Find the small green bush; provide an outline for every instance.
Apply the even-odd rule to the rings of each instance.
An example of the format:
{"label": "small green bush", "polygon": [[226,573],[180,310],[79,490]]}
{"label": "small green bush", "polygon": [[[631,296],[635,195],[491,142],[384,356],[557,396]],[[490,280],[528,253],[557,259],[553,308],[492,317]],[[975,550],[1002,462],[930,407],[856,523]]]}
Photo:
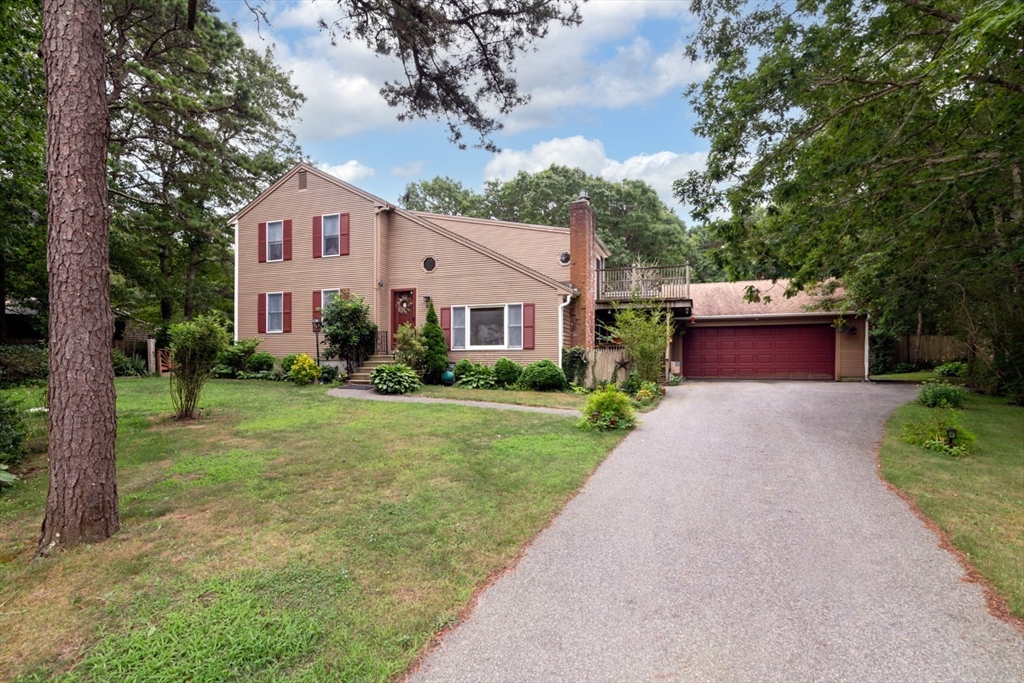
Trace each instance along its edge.
{"label": "small green bush", "polygon": [[968,367],[967,363],[960,361],[953,361],[939,365],[934,370],[937,375],[944,377],[964,377],[967,373]]}
{"label": "small green bush", "polygon": [[0,463],[13,465],[21,461],[25,452],[25,442],[27,431],[22,414],[20,404],[8,396],[0,395]]}
{"label": "small green bush", "polygon": [[246,361],[255,353],[262,340],[257,338],[251,339],[241,339],[226,347],[219,355],[217,361],[219,366],[230,369],[230,373],[219,371],[215,374],[219,377],[235,377],[238,373],[246,371]]}
{"label": "small green bush", "polygon": [[964,388],[944,381],[925,382],[920,386],[918,401],[926,407],[957,408],[961,407],[967,393]]}
{"label": "small green bush", "polygon": [[487,389],[497,389],[498,387],[493,369],[483,364],[474,364],[469,370],[464,372],[460,378],[456,381],[454,386],[462,388]]}
{"label": "small green bush", "polygon": [[0,346],[0,388],[17,386],[33,380],[45,380],[48,375],[48,351],[46,347],[18,345]]}
{"label": "small green bush", "polygon": [[468,359],[460,359],[455,365],[453,371],[454,377],[456,382],[462,378],[466,373],[472,370],[474,366],[473,362]]}
{"label": "small green bush", "polygon": [[299,354],[286,354],[281,361],[281,367],[283,372],[287,374],[291,372],[294,363]]}
{"label": "small green bush", "polygon": [[494,380],[499,387],[508,387],[517,383],[523,371],[523,367],[518,363],[508,358],[502,357],[497,360],[493,368]]}
{"label": "small green bush", "polygon": [[321,375],[321,369],[311,357],[303,353],[296,356],[291,366],[290,378],[296,385],[303,386],[315,382]]}
{"label": "small green bush", "polygon": [[518,384],[529,390],[540,391],[563,391],[567,386],[566,378],[561,369],[553,362],[547,359],[532,362],[524,368]]}
{"label": "small green bush", "polygon": [[642,406],[647,406],[651,404],[655,401],[656,395],[646,388],[641,388],[635,394],[634,398],[637,403]]}
{"label": "small green bush", "polygon": [[170,379],[172,400],[177,419],[195,419],[198,402],[204,385],[211,375],[219,357],[227,345],[228,335],[215,316],[199,316],[193,320],[173,325],[169,329],[171,344],[171,352],[174,369]]}
{"label": "small green bush", "polygon": [[329,384],[338,381],[340,371],[336,366],[330,365],[325,365],[320,367],[320,380],[322,383]]}
{"label": "small green bush", "polygon": [[641,389],[642,381],[638,373],[635,372],[630,374],[628,378],[620,385],[620,389],[628,395],[633,396]]}
{"label": "small green bush", "polygon": [[589,395],[591,392],[591,390],[584,386],[574,384],[569,386],[573,394],[578,395]]}
{"label": "small green bush", "polygon": [[424,361],[426,356],[426,348],[421,330],[408,323],[404,323],[398,329],[395,336],[395,350],[394,357],[396,363],[403,364],[419,372],[423,370]]}
{"label": "small green bush", "polygon": [[275,370],[268,371],[248,372],[244,371],[237,374],[237,379],[245,380],[283,381],[289,378],[285,374]]}
{"label": "small green bush", "polygon": [[442,376],[448,365],[448,347],[432,301],[428,305],[425,322],[420,333],[420,337],[424,347],[423,365],[424,379],[428,384],[441,384]]}
{"label": "small green bush", "polygon": [[893,366],[889,372],[891,374],[903,374],[912,373],[916,371],[913,365],[906,363],[898,363]]}
{"label": "small green bush", "polygon": [[252,373],[273,371],[276,363],[275,359],[270,353],[264,352],[258,352],[250,356],[247,360],[245,366],[246,371]]}
{"label": "small green bush", "polygon": [[8,465],[0,463],[0,490],[15,483],[18,479],[18,477],[8,471],[9,469]]}
{"label": "small green bush", "polygon": [[405,365],[396,363],[378,366],[371,372],[370,382],[380,394],[407,394],[418,390],[421,386],[420,379],[414,370]]}
{"label": "small green bush", "polygon": [[576,425],[583,429],[610,430],[617,429],[627,429],[635,426],[636,414],[628,396],[610,386],[591,393],[587,400],[583,413],[583,417]]}
{"label": "small green bush", "polygon": [[[975,434],[963,427],[960,420],[960,411],[951,408],[942,407],[930,413],[924,418],[904,425],[901,440],[909,444],[956,457],[960,457],[971,454],[975,448],[977,438]],[[949,443],[947,430],[951,428],[956,430],[956,436],[951,446]]]}
{"label": "small green bush", "polygon": [[139,356],[128,357],[118,349],[112,349],[112,362],[115,376],[144,376],[148,375],[148,369],[145,360]]}

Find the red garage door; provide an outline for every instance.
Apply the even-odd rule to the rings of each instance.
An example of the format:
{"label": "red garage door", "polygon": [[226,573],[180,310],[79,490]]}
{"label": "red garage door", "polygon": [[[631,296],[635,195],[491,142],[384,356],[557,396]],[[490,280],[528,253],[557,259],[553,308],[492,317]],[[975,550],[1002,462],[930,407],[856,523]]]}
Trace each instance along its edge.
{"label": "red garage door", "polygon": [[688,378],[766,378],[789,379],[834,379],[835,333],[830,325],[795,325],[791,326],[761,326],[709,328],[687,327],[683,339],[683,375]]}

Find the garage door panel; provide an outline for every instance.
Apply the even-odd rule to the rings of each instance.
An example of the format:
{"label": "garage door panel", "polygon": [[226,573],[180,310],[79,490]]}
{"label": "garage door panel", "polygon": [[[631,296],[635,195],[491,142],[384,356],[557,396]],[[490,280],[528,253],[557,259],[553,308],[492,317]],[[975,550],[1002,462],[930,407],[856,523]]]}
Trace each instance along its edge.
{"label": "garage door panel", "polygon": [[740,326],[721,328],[687,328],[684,337],[683,373],[687,378],[731,378],[834,379],[835,333],[829,325],[804,325],[780,326]]}

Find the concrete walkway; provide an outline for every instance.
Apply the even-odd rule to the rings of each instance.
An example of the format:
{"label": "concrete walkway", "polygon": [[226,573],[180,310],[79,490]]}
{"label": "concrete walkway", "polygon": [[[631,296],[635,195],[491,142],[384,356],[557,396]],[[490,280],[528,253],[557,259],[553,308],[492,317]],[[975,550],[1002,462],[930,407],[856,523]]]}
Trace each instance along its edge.
{"label": "concrete walkway", "polygon": [[678,386],[611,455],[553,524],[536,539],[519,565],[483,593],[472,616],[444,640],[408,680],[412,683],[443,681],[1008,681],[1024,680],[1024,639],[1015,628],[988,615],[980,587],[964,582],[964,571],[900,498],[888,491],[876,475],[876,450],[887,415],[914,395],[914,387],[804,382],[707,382]]}
{"label": "concrete walkway", "polygon": [[578,418],[582,414],[577,410],[487,402],[438,398],[429,398],[410,395],[382,395],[373,390],[336,388],[328,390],[328,394],[335,397],[392,402],[405,402],[429,404],[450,404],[481,408],[552,414]]}

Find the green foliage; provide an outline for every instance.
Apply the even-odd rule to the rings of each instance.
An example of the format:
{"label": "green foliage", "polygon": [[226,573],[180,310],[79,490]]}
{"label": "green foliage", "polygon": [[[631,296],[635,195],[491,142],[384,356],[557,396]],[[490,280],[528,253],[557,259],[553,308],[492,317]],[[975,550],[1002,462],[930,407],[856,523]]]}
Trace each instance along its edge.
{"label": "green foliage", "polygon": [[248,360],[256,351],[262,340],[258,338],[241,339],[224,348],[218,357],[218,368],[215,373],[217,377],[234,377],[241,373],[246,371],[246,364]]}
{"label": "green foliage", "polygon": [[583,418],[576,424],[583,429],[607,430],[620,429],[629,429],[635,425],[636,415],[628,396],[611,386],[608,386],[590,393],[583,411]]}
{"label": "green foliage", "polygon": [[614,324],[608,327],[608,335],[621,340],[630,357],[630,381],[635,376],[639,381],[656,382],[663,375],[665,351],[673,333],[673,323],[667,319],[665,311],[651,302],[635,302],[629,306],[616,309]]}
{"label": "green foliage", "polygon": [[[960,411],[947,406],[939,406],[938,410],[929,412],[924,418],[904,423],[901,440],[905,443],[956,457],[972,454],[976,448],[977,437],[974,433],[963,427]],[[949,440],[947,429],[956,429],[956,436],[951,444]]]}
{"label": "green foliage", "polygon": [[242,380],[284,381],[289,378],[284,373],[274,370],[262,370],[253,372],[245,371],[238,373],[236,378]]}
{"label": "green foliage", "polygon": [[915,367],[911,364],[903,362],[901,362],[893,365],[890,371],[891,374],[905,374],[912,373],[916,371]]}
{"label": "green foliage", "polygon": [[149,373],[145,360],[140,356],[129,357],[116,348],[112,350],[112,362],[115,376],[145,376]]}
{"label": "green foliage", "polygon": [[290,378],[296,385],[303,386],[317,381],[322,375],[322,370],[311,357],[304,353],[297,355],[292,364],[290,374]]}
{"label": "green foliage", "polygon": [[281,367],[282,371],[286,374],[290,372],[295,361],[299,354],[286,354],[281,361]]}
{"label": "green foliage", "polygon": [[370,310],[362,296],[337,296],[332,299],[327,307],[323,309],[323,332],[327,347],[327,358],[336,358],[345,360],[348,373],[352,371],[375,350],[377,325],[369,319]]}
{"label": "green foliage", "polygon": [[342,381],[346,378],[335,365],[324,365],[320,367],[320,382],[327,384],[332,384],[339,381],[339,375]]}
{"label": "green foliage", "polygon": [[448,357],[447,344],[432,302],[428,303],[425,323],[420,334],[425,350],[423,362],[424,381],[429,384],[440,384],[442,375],[448,366]]}
{"label": "green foliage", "polygon": [[13,484],[18,480],[17,476],[9,472],[9,465],[0,462],[0,490]]}
{"label": "green foliage", "polygon": [[408,323],[403,323],[398,329],[395,336],[395,362],[406,365],[419,372],[423,372],[423,366],[426,355],[426,349],[421,330]]}
{"label": "green foliage", "polygon": [[523,368],[519,363],[504,357],[500,357],[496,362],[494,366],[494,379],[497,385],[503,388],[512,386],[516,384],[522,375]]}
{"label": "green foliage", "polygon": [[4,388],[17,386],[31,381],[47,379],[48,373],[48,349],[43,347],[19,345],[0,346],[0,387]]}
{"label": "green foliage", "polygon": [[682,381],[682,377],[679,375],[671,375],[668,381],[668,386],[678,386]]}
{"label": "green foliage", "polygon": [[10,396],[0,394],[0,464],[16,464],[20,462],[25,453],[25,440],[28,432],[22,415],[20,403]]}
{"label": "green foliage", "polygon": [[455,365],[453,370],[453,374],[456,382],[457,381],[462,378],[465,374],[473,369],[474,363],[468,359],[465,358],[458,361]]}
{"label": "green foliage", "polygon": [[623,381],[619,388],[628,395],[633,396],[639,391],[643,382],[638,374],[634,372],[629,375],[625,381]]}
{"label": "green foliage", "polygon": [[454,385],[461,388],[486,389],[497,389],[499,386],[496,380],[495,371],[491,368],[482,364],[474,364],[469,369],[464,371]]}
{"label": "green foliage", "polygon": [[170,327],[171,353],[174,370],[170,379],[172,400],[177,419],[195,419],[195,412],[205,384],[217,363],[217,359],[228,343],[228,335],[216,318],[200,316],[192,321],[180,323]]}
{"label": "green foliage", "polygon": [[245,371],[249,373],[268,372],[273,371],[276,363],[275,358],[270,353],[264,352],[258,352],[253,354],[246,360],[245,367]]}
{"label": "green foliage", "polygon": [[918,400],[922,405],[932,408],[960,408],[968,392],[963,387],[951,384],[945,381],[925,382],[920,386]]}
{"label": "green foliage", "polygon": [[528,390],[541,391],[562,391],[568,386],[564,373],[555,363],[547,359],[542,359],[529,364],[524,368],[519,381],[519,385]]}
{"label": "green foliage", "polygon": [[413,369],[401,364],[387,364],[376,367],[371,373],[370,382],[380,394],[405,394],[414,392],[422,386],[418,376]]}
{"label": "green foliage", "polygon": [[568,381],[574,384],[584,384],[586,381],[586,371],[588,364],[588,360],[586,354],[586,350],[580,346],[576,346],[562,350],[562,369]]}
{"label": "green foliage", "polygon": [[953,361],[938,365],[934,370],[937,375],[943,377],[963,377],[967,375],[968,365],[966,362],[958,361]]}

